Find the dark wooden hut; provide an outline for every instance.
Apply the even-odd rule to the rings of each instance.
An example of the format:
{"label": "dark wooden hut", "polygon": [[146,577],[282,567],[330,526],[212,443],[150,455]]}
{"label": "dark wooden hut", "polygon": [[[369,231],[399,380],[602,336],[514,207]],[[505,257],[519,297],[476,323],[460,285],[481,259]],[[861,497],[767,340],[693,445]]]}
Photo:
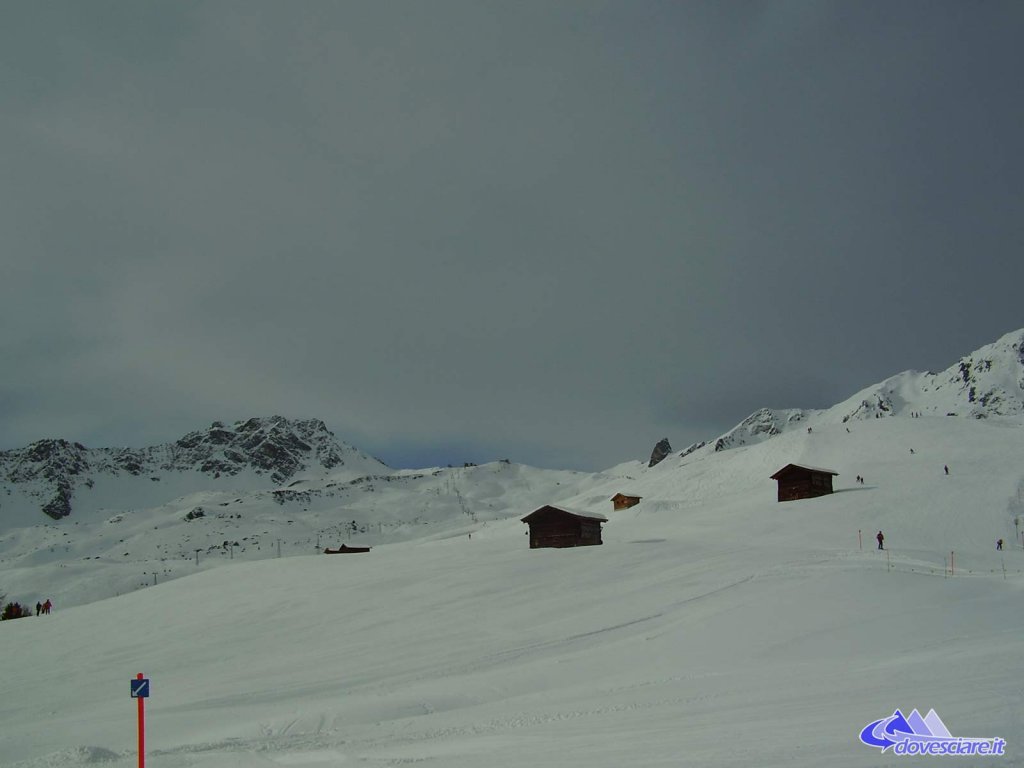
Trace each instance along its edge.
{"label": "dark wooden hut", "polygon": [[324,548],[324,554],[354,553],[370,552],[371,547],[350,547],[344,544],[342,544],[338,549]]}
{"label": "dark wooden hut", "polygon": [[613,510],[616,511],[629,508],[639,504],[642,497],[637,495],[624,494],[620,492],[614,495],[611,499],[613,506]]}
{"label": "dark wooden hut", "polygon": [[604,515],[578,511],[555,505],[544,505],[521,520],[529,525],[530,548],[552,547],[557,548],[596,545],[602,545],[601,524],[608,521]]}
{"label": "dark wooden hut", "polygon": [[832,477],[837,476],[838,472],[828,469],[812,467],[794,464],[787,465],[770,477],[778,481],[778,502],[800,499],[812,498],[833,493]]}

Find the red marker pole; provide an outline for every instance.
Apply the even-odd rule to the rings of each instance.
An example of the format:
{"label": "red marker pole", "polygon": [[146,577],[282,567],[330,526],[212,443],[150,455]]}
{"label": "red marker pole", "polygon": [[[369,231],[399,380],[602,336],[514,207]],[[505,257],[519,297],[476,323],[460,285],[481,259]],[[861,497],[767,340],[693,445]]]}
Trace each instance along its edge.
{"label": "red marker pole", "polygon": [[[137,698],[138,706],[138,760],[139,768],[145,768],[145,747],[144,724],[144,703],[145,697],[140,696]],[[137,680],[144,680],[143,673],[137,673]]]}

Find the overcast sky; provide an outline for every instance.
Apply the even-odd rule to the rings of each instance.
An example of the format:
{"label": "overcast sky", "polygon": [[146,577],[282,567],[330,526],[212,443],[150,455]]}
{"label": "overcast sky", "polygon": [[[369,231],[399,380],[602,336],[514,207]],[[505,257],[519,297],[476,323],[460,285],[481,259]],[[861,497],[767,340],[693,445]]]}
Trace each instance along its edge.
{"label": "overcast sky", "polygon": [[399,467],[505,459],[552,467],[596,469],[648,455],[659,437],[679,447],[723,433],[759,407],[826,407],[903,369],[939,369],[1024,323],[1024,5],[1019,2],[666,2],[575,0],[528,2],[160,2],[6,3],[0,22],[0,450],[58,436],[96,446],[160,443],[216,421],[275,414],[321,418],[341,438]]}

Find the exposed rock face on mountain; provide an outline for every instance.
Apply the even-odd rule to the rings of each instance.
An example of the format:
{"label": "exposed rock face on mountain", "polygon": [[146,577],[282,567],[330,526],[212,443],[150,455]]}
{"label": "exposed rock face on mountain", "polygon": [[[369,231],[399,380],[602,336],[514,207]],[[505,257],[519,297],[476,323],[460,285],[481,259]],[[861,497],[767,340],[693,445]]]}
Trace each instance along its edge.
{"label": "exposed rock face on mountain", "polygon": [[[851,424],[868,419],[935,416],[1024,421],[1024,328],[1006,335],[993,343],[982,347],[940,373],[906,371],[861,391],[845,401],[825,410],[779,409],[765,408],[758,410],[734,428],[714,441],[714,450],[719,451],[759,442],[794,429],[808,429],[827,424]],[[686,450],[692,452],[704,446],[699,444]]]}
{"label": "exposed rock face on mountain", "polygon": [[225,473],[233,475],[248,467],[270,472],[273,482],[280,484],[311,464],[330,469],[344,464],[343,450],[321,420],[292,421],[277,416],[267,419],[252,418],[228,428],[216,421],[207,429],[189,433],[171,445],[164,468],[174,470],[198,470],[205,473]]}
{"label": "exposed rock face on mountain", "polygon": [[41,505],[41,510],[54,519],[58,519],[70,513],[72,496],[76,486],[89,471],[88,450],[80,444],[61,440],[44,439],[36,442],[24,449],[0,453],[0,476],[12,483],[31,483],[47,488],[47,497]]}
{"label": "exposed rock face on mountain", "polygon": [[89,448],[63,440],[41,440],[23,449],[0,452],[0,483],[16,486],[24,493],[38,499],[40,510],[55,520],[71,514],[75,492],[83,486],[90,487],[102,476],[145,475],[156,481],[170,473],[198,473],[211,479],[236,475],[244,471],[267,476],[269,485],[281,485],[301,472],[334,470],[353,460],[364,468],[387,471],[386,466],[337,440],[321,420],[292,420],[276,416],[239,421],[229,427],[218,421],[205,429],[192,432],[174,442],[140,449]]}
{"label": "exposed rock face on mountain", "polygon": [[804,411],[796,409],[777,410],[766,408],[762,408],[751,415],[725,435],[717,439],[714,444],[714,450],[719,451],[761,441],[779,434],[796,424],[805,420],[808,414]]}
{"label": "exposed rock face on mountain", "polygon": [[671,453],[672,449],[670,444],[667,438],[663,438],[657,443],[652,452],[649,462],[648,467],[652,467],[659,463]]}

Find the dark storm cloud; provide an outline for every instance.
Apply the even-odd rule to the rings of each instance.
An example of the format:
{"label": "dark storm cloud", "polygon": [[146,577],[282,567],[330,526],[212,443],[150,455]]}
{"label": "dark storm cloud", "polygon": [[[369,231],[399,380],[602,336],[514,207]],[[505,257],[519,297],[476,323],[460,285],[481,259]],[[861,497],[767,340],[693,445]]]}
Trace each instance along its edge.
{"label": "dark storm cloud", "polygon": [[344,438],[395,464],[511,458],[540,464],[596,468],[645,454],[665,434],[679,445],[716,436],[758,407],[823,407],[902,369],[938,367],[1024,323],[1017,307],[1024,214],[1021,192],[1020,6],[1015,4],[679,3],[248,3],[37,4],[9,10],[2,30],[4,184],[0,188],[3,249],[0,410],[4,448],[56,434],[94,444],[164,440],[209,421],[270,413],[321,417]]}

